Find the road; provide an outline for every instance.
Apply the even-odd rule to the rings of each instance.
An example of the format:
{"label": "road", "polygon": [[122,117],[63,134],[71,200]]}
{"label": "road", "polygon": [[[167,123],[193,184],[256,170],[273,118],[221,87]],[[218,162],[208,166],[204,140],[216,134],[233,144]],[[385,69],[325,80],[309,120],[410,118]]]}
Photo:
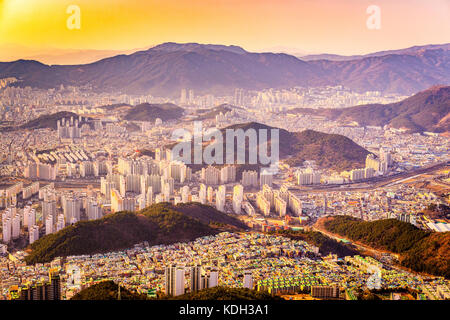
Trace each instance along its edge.
{"label": "road", "polygon": [[[362,252],[368,253],[372,256],[378,257],[384,254],[388,253],[388,252],[375,249],[368,246],[363,245],[359,243],[349,240],[351,243],[353,245]],[[322,224],[315,222],[317,223],[310,227],[315,231],[321,232],[323,234],[338,241],[341,241],[342,239],[346,239],[346,238],[342,236],[336,235],[325,230],[323,226],[320,225]]]}
{"label": "road", "polygon": [[415,176],[439,170],[449,166],[450,165],[450,161],[447,161],[439,163],[430,165],[405,172],[387,176],[376,177],[361,183],[361,182],[350,183],[341,185],[323,185],[311,187],[298,187],[296,186],[288,189],[294,191],[315,192],[345,191],[364,191],[378,188],[387,186],[393,183],[399,182]]}

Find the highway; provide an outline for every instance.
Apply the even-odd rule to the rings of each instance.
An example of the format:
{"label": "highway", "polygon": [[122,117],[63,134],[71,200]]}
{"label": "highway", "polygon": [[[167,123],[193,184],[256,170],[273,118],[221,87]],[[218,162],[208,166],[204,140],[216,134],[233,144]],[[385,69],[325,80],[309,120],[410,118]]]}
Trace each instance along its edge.
{"label": "highway", "polygon": [[434,164],[408,171],[387,176],[383,176],[377,177],[361,182],[349,183],[341,185],[318,185],[311,187],[299,186],[291,187],[288,189],[292,191],[313,192],[320,192],[343,191],[365,191],[378,188],[383,187],[406,180],[410,179],[412,177],[431,172],[443,169],[450,165],[450,161],[447,161],[435,164]]}

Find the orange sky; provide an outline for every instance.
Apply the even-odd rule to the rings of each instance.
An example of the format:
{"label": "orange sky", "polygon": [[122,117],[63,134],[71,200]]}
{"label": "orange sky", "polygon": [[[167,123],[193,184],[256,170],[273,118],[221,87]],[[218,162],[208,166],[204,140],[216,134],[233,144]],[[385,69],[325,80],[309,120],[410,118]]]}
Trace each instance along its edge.
{"label": "orange sky", "polygon": [[[316,53],[358,54],[390,49],[396,49],[416,45],[445,43],[450,42],[450,0],[176,0],[0,0],[0,61],[2,57],[2,47],[9,47],[17,58],[22,58],[24,53],[17,49],[21,46],[36,49],[58,48],[63,49],[76,49],[121,50],[146,47],[168,41],[231,44],[239,45],[250,51],[257,51],[281,47],[297,48],[300,52]],[[81,8],[81,30],[69,30],[66,26],[66,8],[73,3]],[[366,8],[373,3],[381,8],[381,30],[369,30],[366,26]]]}

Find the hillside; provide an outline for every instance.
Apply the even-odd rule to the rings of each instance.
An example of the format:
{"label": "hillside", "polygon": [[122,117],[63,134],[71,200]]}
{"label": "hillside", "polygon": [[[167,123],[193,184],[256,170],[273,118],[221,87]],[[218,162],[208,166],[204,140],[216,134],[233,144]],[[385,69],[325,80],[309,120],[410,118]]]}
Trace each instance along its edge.
{"label": "hillside", "polygon": [[183,295],[168,298],[171,300],[282,300],[281,298],[271,295],[265,292],[261,292],[253,290],[246,288],[231,288],[219,286],[217,287],[209,288],[201,290],[197,292],[191,293],[187,293]]}
{"label": "hillside", "polygon": [[35,129],[50,128],[56,130],[57,126],[57,121],[63,119],[63,118],[70,119],[71,116],[75,119],[78,119],[78,115],[72,112],[63,111],[47,115],[42,115],[37,118],[30,121],[20,126],[14,127],[6,127],[2,128],[3,131],[7,131],[21,129],[27,129],[31,130]]}
{"label": "hillside", "polygon": [[450,279],[450,232],[434,233],[422,230],[416,227],[411,224],[394,219],[389,219],[367,222],[348,216],[336,216],[325,220],[323,225],[329,231],[378,249],[386,250],[400,254],[400,264],[415,271],[444,276]]}
{"label": "hillside", "polygon": [[[267,130],[268,152],[270,155],[271,137],[271,129],[279,129],[279,157],[287,162],[290,166],[301,166],[305,160],[314,160],[322,168],[329,168],[339,171],[362,167],[364,166],[366,157],[369,151],[360,146],[347,137],[336,134],[327,134],[311,130],[307,130],[293,133],[283,129],[271,127],[264,124],[253,122],[237,124],[221,129],[223,140],[223,163],[226,163],[226,152],[227,148],[226,133],[228,129],[238,130],[242,129],[245,132],[250,129],[255,129],[258,136],[258,130],[263,129]],[[237,169],[237,178],[239,179],[243,170],[258,170],[260,167],[260,163],[254,164],[249,164],[249,142],[247,137],[245,143],[245,163],[241,164],[237,162],[237,140],[235,137],[234,148],[234,159]],[[192,164],[191,166],[194,171],[201,169],[202,165]],[[191,163],[195,163],[193,155],[194,147],[192,141],[191,150]],[[174,144],[165,146],[169,149],[173,148]],[[259,152],[259,144],[256,149],[257,153]],[[202,146],[204,147],[208,146],[208,142]]]}
{"label": "hillside", "polygon": [[[323,133],[311,130],[306,130],[295,134],[295,142],[291,145],[293,157],[286,161],[292,165],[298,165],[307,160],[314,160],[321,168],[331,168],[339,171],[357,168],[364,167],[366,157],[369,151],[360,146],[347,137],[340,135]],[[286,145],[286,148],[290,146]]]}
{"label": "hillside", "polygon": [[[226,163],[226,130],[229,129],[237,130],[241,129],[245,132],[250,129],[258,130],[263,129],[267,130],[268,148],[268,152],[270,155],[271,136],[270,129],[279,129],[279,153],[280,159],[284,159],[290,166],[301,166],[305,160],[314,160],[319,167],[333,169],[339,171],[362,167],[364,166],[366,157],[369,151],[360,146],[347,137],[336,134],[330,134],[309,130],[294,133],[286,130],[272,127],[262,124],[254,122],[231,125],[221,130],[224,140],[223,163]],[[237,164],[237,176],[238,180],[243,170],[258,170],[261,164],[249,164],[249,150],[248,139],[246,139],[245,146],[245,164]],[[234,146],[235,163],[237,163],[237,139],[235,139]],[[194,146],[191,146],[191,163],[194,163],[193,154]],[[190,165],[194,170],[199,170],[202,165]],[[165,146],[169,149],[173,147],[173,144]],[[202,147],[207,147],[207,143]],[[256,150],[259,151],[259,145]]]}
{"label": "hillside", "polygon": [[361,59],[358,58],[345,61],[334,61],[326,60],[308,61],[308,63],[322,71],[328,83],[339,84],[358,92],[371,91],[379,91],[385,93],[397,93],[409,95],[425,89],[435,85],[442,84],[448,85],[450,82],[450,49],[445,47],[437,48],[428,48],[413,50],[408,52],[390,53],[388,52],[379,56],[367,56]]}
{"label": "hillside", "polygon": [[278,235],[284,236],[294,240],[302,240],[311,244],[319,248],[319,252],[322,256],[326,256],[330,254],[335,254],[341,258],[347,256],[352,256],[360,254],[355,248],[347,244],[342,243],[335,240],[326,236],[320,232],[314,231],[296,231],[290,229],[286,230],[281,230],[274,232]]}
{"label": "hillside", "polygon": [[404,128],[414,132],[428,131],[433,132],[446,132],[450,131],[450,86],[436,86],[420,92],[406,99],[396,103],[386,104],[374,104],[364,105],[341,109],[295,109],[291,111],[296,113],[322,115],[330,119],[345,122],[355,121],[364,126],[382,126],[386,125],[395,128]]}
{"label": "hillside", "polygon": [[218,115],[221,113],[225,114],[225,113],[233,110],[234,106],[232,106],[227,104],[223,104],[216,107],[209,109],[202,109],[197,111],[198,117],[197,115],[196,121],[211,119],[215,119],[216,115]]}
{"label": "hillside", "polygon": [[247,226],[240,220],[217,210],[213,207],[196,202],[191,202],[189,203],[182,203],[170,207],[174,210],[182,213],[185,215],[198,220],[206,224],[212,224],[225,225],[237,229],[247,229]]}
{"label": "hillside", "polygon": [[[118,300],[118,292],[119,286],[115,282],[111,281],[103,281],[92,285],[82,290],[72,297],[70,300]],[[120,300],[146,300],[147,296],[133,292],[132,292],[121,286],[120,291]]]}
{"label": "hillside", "polygon": [[128,109],[133,107],[132,105],[124,103],[119,103],[115,104],[112,104],[100,106],[98,108],[104,109],[110,111],[116,111],[119,109],[124,109],[128,110]]}
{"label": "hillside", "polygon": [[[217,228],[208,225],[208,223],[222,223],[226,219],[223,213],[218,213],[216,209],[210,208],[208,218],[202,219],[203,214],[194,217],[196,204],[192,204],[184,213],[167,203],[156,204],[136,213],[122,212],[108,215],[99,220],[87,221],[81,221],[65,228],[54,234],[46,235],[31,245],[31,254],[25,258],[28,264],[51,261],[54,257],[63,256],[89,254],[124,249],[140,242],[147,241],[150,245],[165,244],[190,241],[198,237],[215,234],[219,232]],[[226,221],[232,223],[237,228],[241,226],[237,220],[232,218]],[[198,206],[200,211],[207,212],[207,208]]]}
{"label": "hillside", "polygon": [[54,88],[60,85],[77,85],[90,84],[97,91],[133,94],[148,94],[178,97],[181,88],[190,88],[201,94],[211,93],[216,95],[231,94],[235,88],[254,90],[303,86],[343,85],[358,92],[372,91],[374,90],[389,93],[411,94],[437,84],[450,84],[450,50],[446,47],[424,47],[402,52],[387,52],[380,56],[367,56],[344,61],[319,60],[311,61],[304,61],[294,56],[281,53],[252,53],[236,46],[165,43],[143,51],[139,51],[129,55],[119,55],[83,65],[47,65],[31,60],[22,60],[0,63],[0,78],[14,77],[20,80],[14,86],[27,86],[43,88]]}
{"label": "hillside", "polygon": [[124,117],[125,120],[144,121],[154,121],[158,118],[164,121],[172,120],[181,118],[183,115],[183,111],[184,109],[170,103],[162,104],[151,104],[145,103],[130,108],[125,114]]}
{"label": "hillside", "polygon": [[[162,299],[166,300],[281,300],[281,298],[274,296],[272,296],[265,292],[259,292],[255,290],[251,290],[246,288],[231,288],[219,286],[218,287],[208,288],[192,293],[188,293],[174,297],[162,297]],[[118,285],[112,281],[103,281],[92,285],[82,290],[72,297],[71,300],[118,300]],[[121,286],[121,290],[120,294],[121,300],[145,300],[148,298],[145,295],[132,292]]]}
{"label": "hillside", "polygon": [[[305,160],[312,160],[316,161],[317,165],[322,168],[331,168],[339,171],[364,166],[366,156],[370,152],[358,145],[348,138],[344,136],[336,134],[330,134],[309,130],[294,133],[283,129],[279,129],[279,150],[281,159],[286,159],[287,163],[293,166],[301,166]],[[253,122],[230,126],[225,129],[242,129],[245,131],[251,128],[256,130],[263,129],[267,129],[270,143],[270,129],[274,128],[269,126]]]}

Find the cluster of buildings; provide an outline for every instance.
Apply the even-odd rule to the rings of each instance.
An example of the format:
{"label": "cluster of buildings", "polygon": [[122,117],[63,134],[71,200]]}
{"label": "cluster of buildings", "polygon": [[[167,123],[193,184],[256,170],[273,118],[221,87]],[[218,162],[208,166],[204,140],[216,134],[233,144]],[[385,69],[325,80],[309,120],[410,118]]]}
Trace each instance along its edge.
{"label": "cluster of buildings", "polygon": [[264,183],[262,190],[256,194],[256,204],[258,208],[264,216],[268,216],[271,212],[275,213],[278,217],[284,217],[288,211],[289,211],[292,216],[300,216],[302,213],[302,203],[293,193],[288,190],[286,186],[281,186],[280,190],[274,190],[268,185]]}
{"label": "cluster of buildings", "polygon": [[324,299],[343,299],[347,292],[354,292],[372,285],[375,268],[380,278],[379,283],[381,287],[390,290],[409,288],[419,291],[426,299],[438,299],[441,292],[448,292],[449,281],[439,278],[423,276],[395,268],[368,257],[357,257],[337,258],[336,256],[322,257],[317,248],[305,242],[272,235],[257,233],[225,233],[199,238],[191,242],[151,246],[144,242],[126,250],[92,255],[70,256],[64,259],[56,258],[49,263],[30,265],[26,265],[23,261],[25,254],[18,252],[7,257],[0,257],[0,297],[6,299],[28,295],[27,288],[39,287],[39,283],[50,283],[48,275],[53,270],[58,275],[61,295],[61,299],[68,299],[84,288],[100,281],[111,280],[131,290],[148,295],[156,292],[175,296],[209,287],[220,286],[239,288],[243,287],[267,291],[273,294],[305,294],[313,298]]}
{"label": "cluster of buildings", "polygon": [[380,156],[381,157],[377,158],[371,153],[367,155],[365,163],[365,168],[359,169],[355,169],[351,170],[349,175],[351,181],[359,181],[372,178],[377,175],[382,175],[388,173],[389,167],[393,166],[392,165],[392,158],[390,152],[384,149],[380,149]]}
{"label": "cluster of buildings", "polygon": [[[190,292],[196,292],[203,289],[215,287],[218,285],[218,280],[219,274],[217,268],[210,268],[206,269],[201,266],[203,265],[197,265],[195,266],[189,267],[190,279]],[[165,294],[169,296],[176,296],[184,294],[186,292],[185,279],[185,274],[186,268],[183,266],[170,265],[165,268]]]}
{"label": "cluster of buildings", "polygon": [[[445,296],[447,282],[438,280],[423,281],[419,276],[380,265],[368,258],[356,257],[335,261],[316,258],[319,250],[303,242],[259,234],[221,234],[215,237],[200,238],[193,242],[163,246],[140,245],[125,251],[88,256],[68,257],[67,261],[56,260],[49,264],[25,265],[19,248],[78,221],[99,219],[105,215],[123,210],[136,211],[155,203],[170,202],[174,204],[192,202],[212,205],[222,212],[253,217],[258,223],[266,219],[285,220],[289,217],[305,217],[313,221],[324,215],[350,215],[369,221],[378,219],[395,218],[426,229],[442,232],[450,230],[447,224],[419,214],[432,202],[441,201],[435,193],[403,183],[376,189],[341,191],[305,192],[303,187],[292,188],[282,178],[292,171],[281,163],[278,175],[246,169],[241,173],[233,164],[221,167],[206,166],[197,171],[182,162],[172,160],[170,149],[163,148],[173,142],[170,137],[173,130],[186,125],[185,118],[173,122],[160,120],[131,122],[123,120],[119,111],[101,106],[124,103],[128,104],[172,102],[170,99],[153,97],[149,95],[132,96],[119,93],[115,95],[94,93],[87,87],[64,87],[48,90],[10,87],[11,79],[0,80],[0,117],[11,124],[20,125],[40,116],[58,111],[74,111],[80,116],[59,120],[56,130],[48,129],[0,131],[0,176],[14,179],[14,183],[0,184],[0,200],[2,235],[0,253],[9,256],[0,258],[2,297],[21,292],[29,298],[48,296],[49,271],[56,266],[60,273],[62,298],[67,298],[93,282],[111,278],[141,293],[156,290],[174,295],[218,285],[255,288],[279,294],[307,290],[313,297],[341,298],[343,287],[347,293],[355,288],[404,287],[421,288],[427,298]],[[400,100],[401,96],[382,96],[376,92],[357,94],[339,86],[318,88],[271,89],[254,92],[238,89],[228,97],[216,97],[211,94],[196,96],[192,89],[183,89],[178,102],[186,107],[187,114],[198,109],[228,103],[239,107],[211,118],[207,122],[222,128],[231,124],[254,121],[294,132],[305,129],[341,134],[348,137],[371,152],[366,159],[365,167],[341,173],[310,166],[294,172],[295,185],[306,186],[363,181],[381,175],[399,173],[436,162],[448,161],[449,139],[433,133],[412,134],[396,129],[328,121],[322,117],[290,113],[292,107],[320,107],[347,106],[370,102],[385,103]]]}
{"label": "cluster of buildings", "polygon": [[18,210],[14,207],[10,207],[5,210],[2,214],[2,239],[3,243],[7,244],[14,240],[18,239],[21,234],[21,227],[28,229],[29,243],[31,244],[39,239],[39,227],[36,222],[36,210],[28,206],[27,206],[22,210]]}
{"label": "cluster of buildings", "polygon": [[74,120],[72,116],[69,121],[64,118],[61,118],[63,119],[57,121],[57,133],[59,138],[64,139],[77,139],[81,138],[81,128],[80,126],[83,121],[81,116],[79,116],[79,118]]}
{"label": "cluster of buildings", "polygon": [[50,269],[48,276],[42,278],[37,281],[30,282],[24,283],[20,285],[16,285],[11,287],[8,294],[8,299],[13,300],[61,300],[61,281],[58,270]]}
{"label": "cluster of buildings", "polygon": [[265,107],[268,111],[275,110],[280,111],[279,107],[284,108],[293,106],[305,108],[341,108],[364,104],[377,103],[390,103],[399,101],[407,97],[393,94],[389,95],[383,95],[377,91],[370,91],[362,93],[353,92],[349,89],[339,85],[337,86],[327,86],[312,88],[308,88],[296,87],[288,89],[268,89],[247,94],[248,105],[256,107]]}

